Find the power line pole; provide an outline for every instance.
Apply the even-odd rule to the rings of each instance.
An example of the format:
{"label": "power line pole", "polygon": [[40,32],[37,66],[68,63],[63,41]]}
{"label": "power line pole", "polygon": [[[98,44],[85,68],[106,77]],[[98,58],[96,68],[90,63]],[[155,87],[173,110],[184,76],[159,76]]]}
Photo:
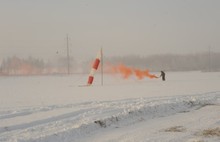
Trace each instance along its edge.
{"label": "power line pole", "polygon": [[69,38],[67,33],[67,66],[68,76],[70,73],[70,66],[69,53]]}
{"label": "power line pole", "polygon": [[101,46],[101,84],[103,87],[103,50]]}

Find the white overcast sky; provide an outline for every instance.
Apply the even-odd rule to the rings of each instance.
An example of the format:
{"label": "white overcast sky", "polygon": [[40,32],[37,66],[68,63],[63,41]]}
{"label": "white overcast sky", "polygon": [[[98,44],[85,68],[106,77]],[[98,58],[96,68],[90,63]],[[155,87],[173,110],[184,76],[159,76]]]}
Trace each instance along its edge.
{"label": "white overcast sky", "polygon": [[96,56],[97,52],[102,46],[105,56],[115,56],[134,55],[146,56],[156,54],[176,53],[181,54],[206,52],[210,46],[212,51],[220,52],[220,0],[0,0],[0,59],[5,57],[14,55],[24,57],[32,56],[45,59],[63,56],[66,56],[66,33],[70,38],[70,55],[80,60]]}

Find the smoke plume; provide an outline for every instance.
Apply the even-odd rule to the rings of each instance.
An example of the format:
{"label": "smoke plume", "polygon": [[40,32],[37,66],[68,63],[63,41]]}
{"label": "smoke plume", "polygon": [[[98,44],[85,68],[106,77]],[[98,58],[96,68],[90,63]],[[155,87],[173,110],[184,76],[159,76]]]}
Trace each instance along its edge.
{"label": "smoke plume", "polygon": [[122,64],[118,64],[120,65],[112,65],[108,66],[110,67],[110,72],[113,73],[117,73],[121,74],[124,79],[127,79],[133,75],[135,75],[137,78],[138,79],[140,80],[146,77],[151,78],[149,79],[158,78],[156,75],[152,74],[149,73],[149,70],[143,70],[131,67],[126,66]]}

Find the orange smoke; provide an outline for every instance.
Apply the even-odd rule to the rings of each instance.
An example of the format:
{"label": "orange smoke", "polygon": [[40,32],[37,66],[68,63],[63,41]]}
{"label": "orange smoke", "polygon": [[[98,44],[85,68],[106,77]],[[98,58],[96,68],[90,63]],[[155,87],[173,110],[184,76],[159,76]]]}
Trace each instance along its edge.
{"label": "orange smoke", "polygon": [[151,79],[155,78],[159,78],[156,75],[150,74],[148,70],[142,70],[134,68],[131,68],[126,66],[122,64],[120,64],[116,66],[110,65],[110,69],[112,73],[120,73],[124,79],[126,79],[130,77],[130,76],[134,74],[137,78],[141,80],[142,79],[145,77],[147,77]]}
{"label": "orange smoke", "polygon": [[117,70],[124,76],[122,77],[126,79],[129,78],[131,74],[132,76],[132,69],[129,68],[123,65],[119,65],[117,69],[116,67],[116,72]]}

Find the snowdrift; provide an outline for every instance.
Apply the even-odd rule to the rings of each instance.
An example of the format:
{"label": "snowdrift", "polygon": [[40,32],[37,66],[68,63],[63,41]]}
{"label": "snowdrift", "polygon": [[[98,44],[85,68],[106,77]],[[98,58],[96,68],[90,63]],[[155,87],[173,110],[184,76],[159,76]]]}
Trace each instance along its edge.
{"label": "snowdrift", "polygon": [[71,141],[79,141],[85,137],[103,130],[101,129],[116,128],[125,127],[142,121],[146,121],[159,117],[164,117],[178,113],[184,113],[201,108],[208,105],[219,105],[220,92],[214,92],[210,93],[196,95],[183,96],[173,97],[163,97],[145,98],[129,99],[114,101],[105,101],[83,102],[85,103],[51,106],[47,106],[43,108],[32,108],[20,110],[13,112],[8,111],[8,112],[1,113],[0,118],[1,120],[8,119],[15,117],[23,117],[37,113],[52,111],[59,109],[69,109],[72,110],[68,113],[47,118],[48,119],[40,119],[27,123],[26,123],[4,127],[0,127],[0,141],[44,141],[48,142]]}

